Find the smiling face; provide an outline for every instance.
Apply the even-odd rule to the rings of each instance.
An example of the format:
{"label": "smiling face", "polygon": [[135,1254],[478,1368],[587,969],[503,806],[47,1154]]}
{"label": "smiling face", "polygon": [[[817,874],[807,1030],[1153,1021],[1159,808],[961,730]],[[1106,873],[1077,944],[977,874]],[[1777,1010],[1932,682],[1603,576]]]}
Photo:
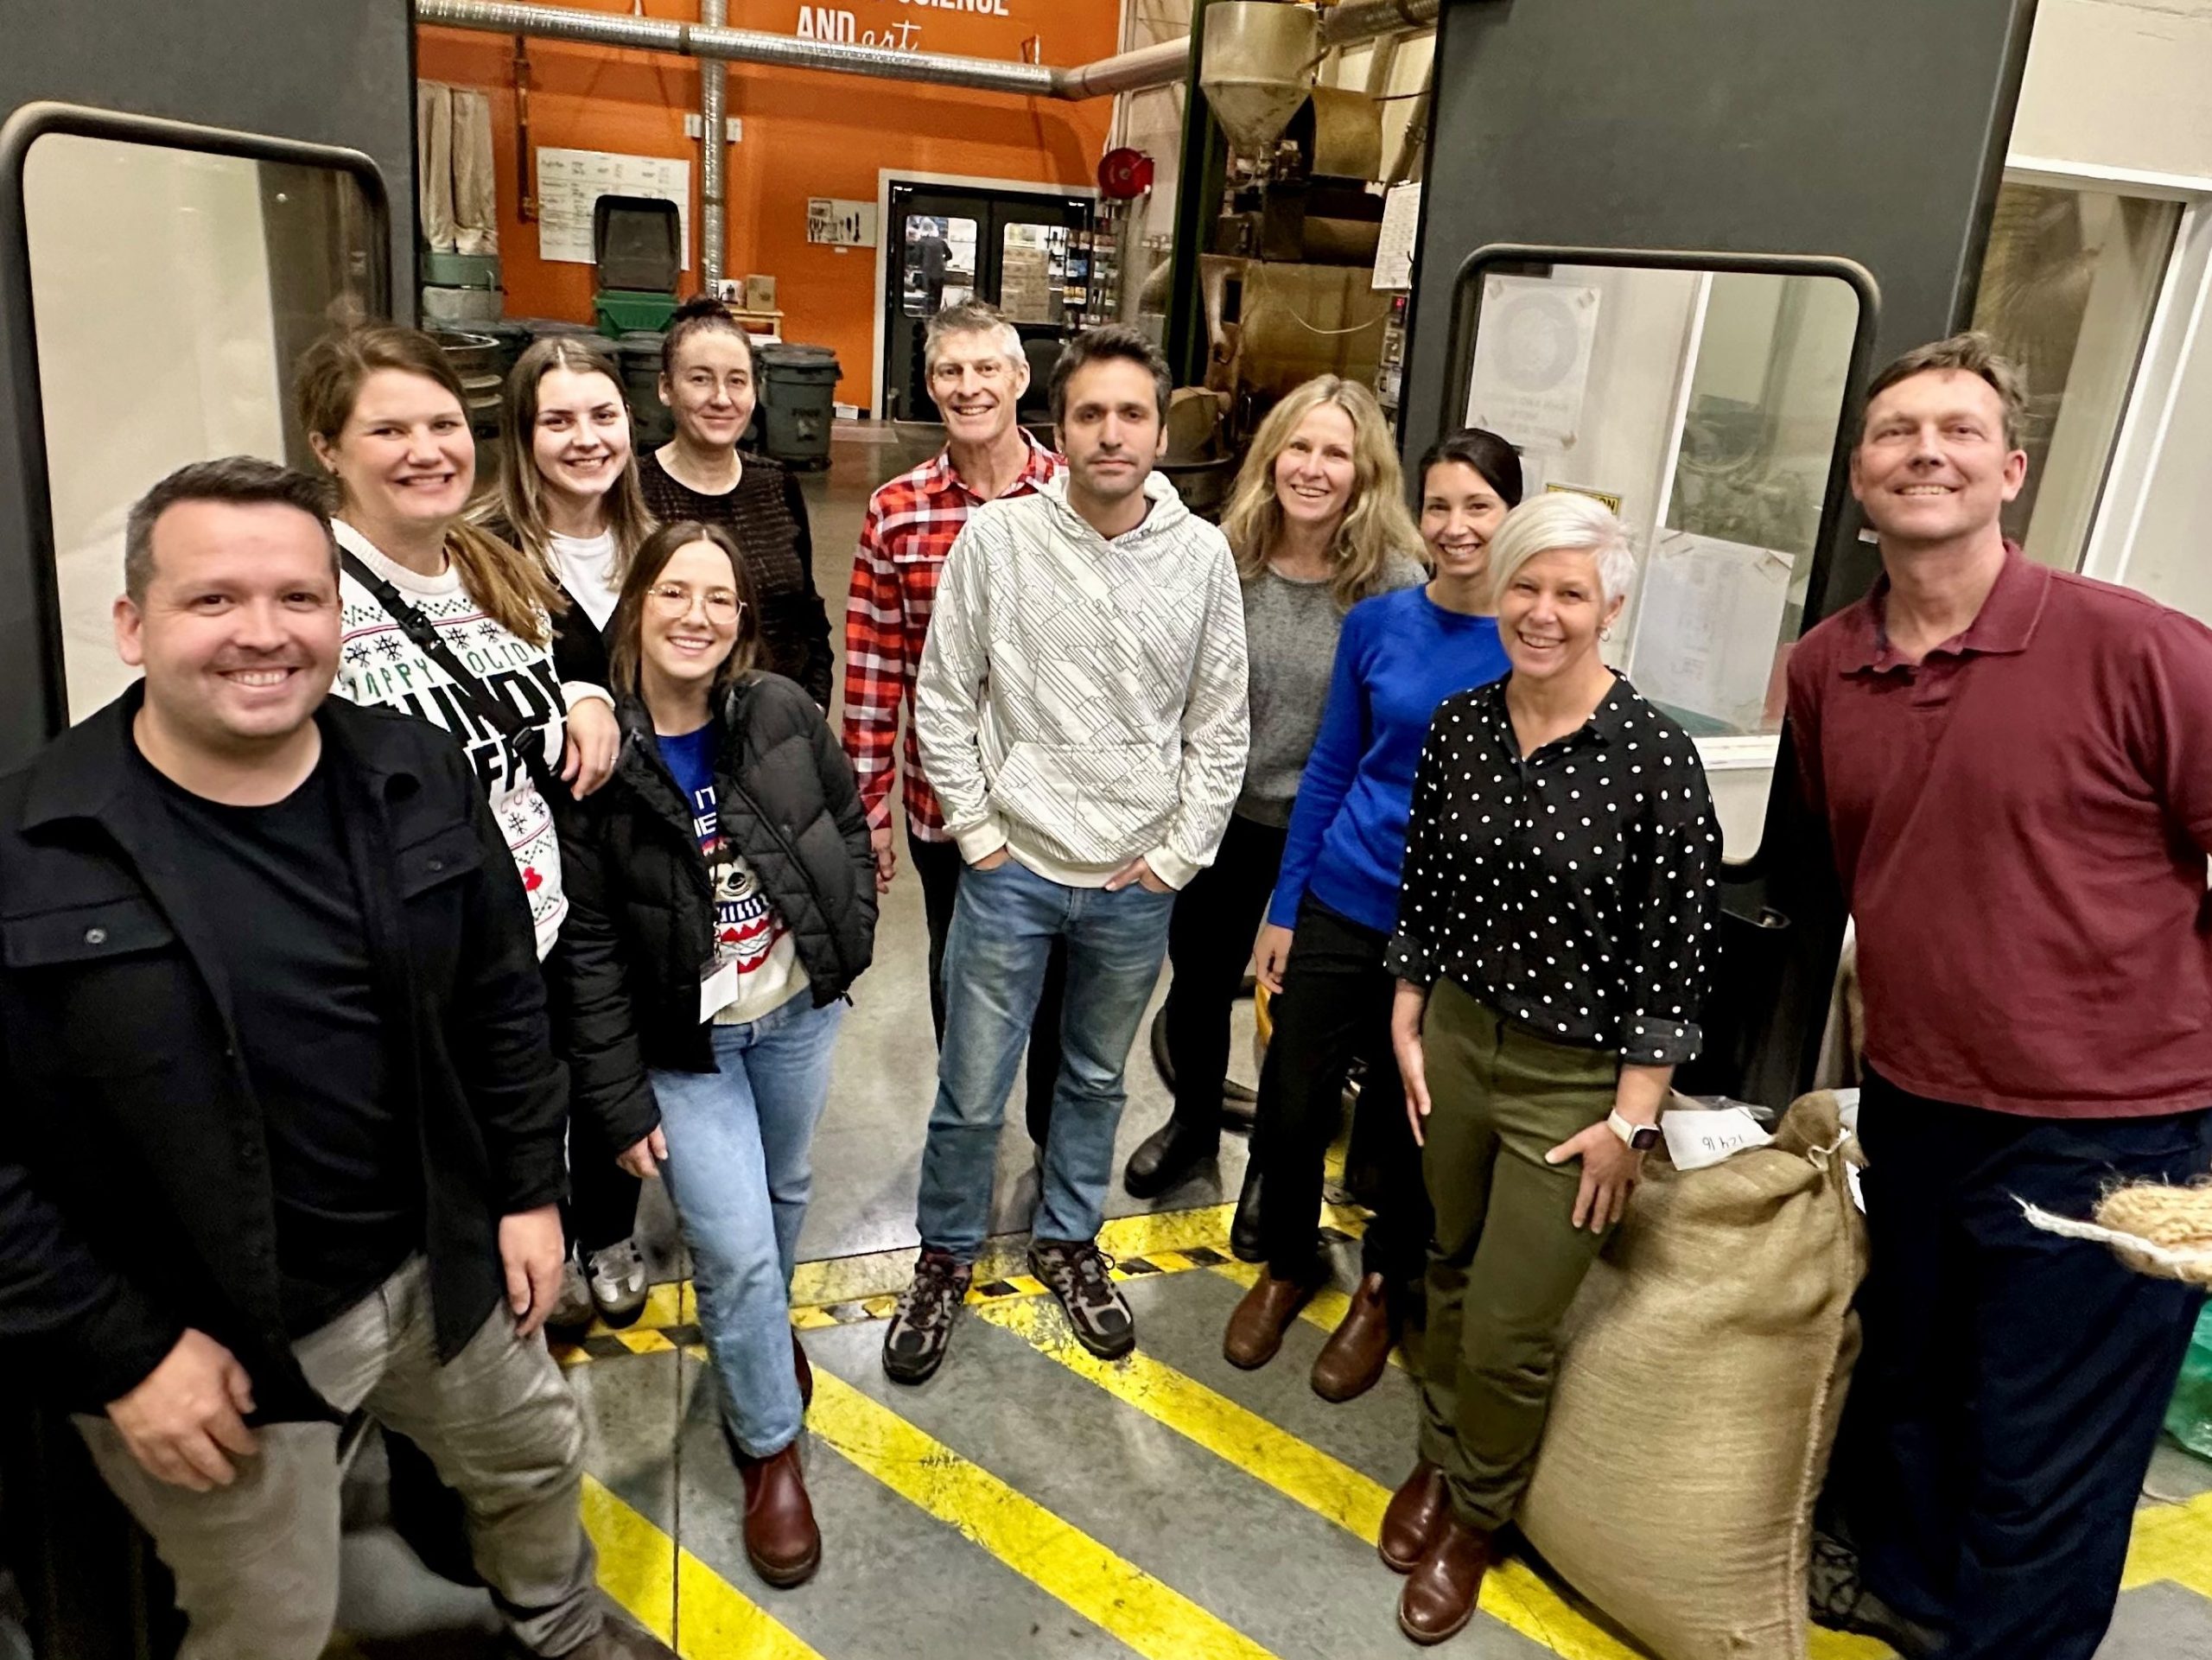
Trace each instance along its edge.
{"label": "smiling face", "polygon": [[1534,680],[1551,679],[1586,671],[1597,658],[1600,628],[1608,627],[1621,611],[1624,595],[1605,600],[1596,558],[1581,550],[1553,550],[1535,554],[1521,565],[1497,598],[1499,634],[1515,675]]}
{"label": "smiling face", "polygon": [[173,741],[208,755],[235,756],[279,744],[303,726],[330,690],[340,650],[340,608],[332,550],[321,525],[311,514],[283,504],[185,500],[167,508],[151,527],[152,570],[141,596],[117,600],[113,617],[118,651],[124,662],[144,671],[147,706]]}
{"label": "smiling face", "polygon": [[715,543],[701,539],[675,550],[645,593],[640,617],[640,661],[647,703],[654,703],[657,691],[691,695],[709,687],[738,639],[741,607],[729,557]]}
{"label": "smiling face", "polygon": [[2005,440],[2004,400],[1980,375],[1964,370],[1933,370],[1908,377],[1885,389],[1869,405],[1863,437],[1851,456],[1851,486],[1868,519],[1887,544],[1923,546],[1965,539],[1993,531],[2005,504],[2017,498],[2026,477],[2027,457]]}
{"label": "smiling face", "polygon": [[632,452],[628,414],[620,390],[605,374],[554,367],[539,378],[537,388],[537,409],[531,433],[532,461],[548,492],[578,506],[603,497],[621,476]]}
{"label": "smiling face", "polygon": [[941,336],[929,366],[929,389],[950,437],[957,443],[988,446],[995,443],[1015,426],[1019,400],[1031,381],[1027,359],[1008,356],[1004,335],[994,331],[966,330]]}
{"label": "smiling face", "polygon": [[452,393],[434,379],[403,370],[378,369],[365,377],[340,433],[310,436],[316,455],[340,480],[344,513],[378,524],[424,526],[448,522],[463,512],[474,482],[475,448],[464,409]]}
{"label": "smiling face", "polygon": [[751,420],[757,398],[751,347],[735,328],[695,328],[681,340],[673,371],[660,377],[659,396],[672,412],[682,434],[696,448],[705,450],[734,448]]}
{"label": "smiling face", "polygon": [[1428,467],[1423,484],[1419,530],[1440,575],[1472,582],[1487,571],[1489,544],[1510,510],[1496,488],[1478,468],[1460,460],[1444,460]]}
{"label": "smiling face", "polygon": [[1057,431],[1069,467],[1071,502],[1080,506],[1085,498],[1097,509],[1111,510],[1142,490],[1145,480],[1166,450],[1167,436],[1159,410],[1157,386],[1149,369],[1130,359],[1107,357],[1084,363],[1070,373],[1064,388],[1064,412]]}
{"label": "smiling face", "polygon": [[1277,502],[1287,523],[1333,532],[1350,509],[1356,487],[1356,429],[1348,411],[1334,403],[1317,403],[1295,426],[1275,460],[1272,475]]}

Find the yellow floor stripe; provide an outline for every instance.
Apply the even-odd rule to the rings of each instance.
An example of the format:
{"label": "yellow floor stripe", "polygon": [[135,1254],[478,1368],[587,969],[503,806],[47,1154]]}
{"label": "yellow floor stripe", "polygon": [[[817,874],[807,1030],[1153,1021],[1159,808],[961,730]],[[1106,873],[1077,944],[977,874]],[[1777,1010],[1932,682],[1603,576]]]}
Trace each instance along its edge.
{"label": "yellow floor stripe", "polygon": [[689,1551],[679,1551],[666,1534],[597,1480],[585,1478],[582,1503],[584,1522],[599,1551],[601,1587],[663,1642],[672,1642],[685,1660],[723,1660],[741,1655],[747,1660],[823,1660],[815,1650]]}
{"label": "yellow floor stripe", "polygon": [[2139,1512],[2122,1583],[2123,1589],[2167,1580],[2204,1597],[2212,1598],[2212,1491],[2183,1504],[2158,1505]]}
{"label": "yellow floor stripe", "polygon": [[[976,1310],[977,1317],[1004,1326],[1092,1383],[1372,1545],[1390,1496],[1388,1489],[1190,1377],[1139,1352],[1119,1362],[1101,1362],[1077,1344],[1056,1310],[1040,1302],[990,1304]],[[1479,1603],[1483,1612],[1568,1660],[1639,1660],[1639,1657],[1562,1600],[1531,1568],[1510,1561],[1487,1575]]]}
{"label": "yellow floor stripe", "polygon": [[[1333,1333],[1349,1310],[1350,1300],[1345,1294],[1332,1288],[1325,1288],[1316,1293],[1300,1310],[1300,1318],[1320,1329]],[[1215,1267],[1216,1273],[1248,1289],[1257,1282],[1262,1271],[1261,1266],[1232,1260]],[[1402,1370],[1407,1366],[1400,1345],[1394,1345],[1388,1357],[1389,1364]]]}
{"label": "yellow floor stripe", "polygon": [[1154,1660],[1272,1660],[1266,1650],[1180,1593],[1128,1562],[848,1383],[817,1368],[809,1426],[818,1440],[935,1518],[944,1522],[1129,1648]]}

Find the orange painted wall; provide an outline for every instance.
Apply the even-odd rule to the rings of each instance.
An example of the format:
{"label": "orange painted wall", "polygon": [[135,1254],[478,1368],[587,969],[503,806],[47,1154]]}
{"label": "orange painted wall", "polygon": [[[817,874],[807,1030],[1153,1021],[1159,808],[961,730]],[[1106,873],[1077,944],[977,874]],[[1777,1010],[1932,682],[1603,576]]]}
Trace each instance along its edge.
{"label": "orange painted wall", "polygon": [[[874,249],[839,250],[805,240],[808,197],[876,200],[878,169],[1071,185],[1092,185],[1111,118],[1111,99],[1072,103],[732,63],[728,74],[728,112],[743,121],[742,141],[727,148],[725,273],[774,275],[786,340],[830,346],[840,356],[839,400],[867,407],[878,401],[870,379],[877,296]],[[530,42],[531,144],[681,158],[692,163],[691,226],[697,235],[698,144],[683,135],[683,115],[697,107],[697,67],[688,59],[532,39]],[[503,269],[509,314],[589,321],[594,282],[588,264],[538,259],[536,227],[518,219],[512,37],[425,26],[418,30],[418,73],[426,78],[491,92]],[[1120,8],[1110,0],[998,0],[1010,17],[937,10],[917,0],[837,0],[863,31],[905,31],[914,50],[1018,61],[1028,40],[1040,61],[1072,66],[1117,50]],[[796,33],[799,0],[730,0],[729,25],[785,35]],[[696,21],[696,0],[645,0],[648,16]],[[563,0],[569,5],[627,16],[630,0]],[[698,282],[696,251],[688,283]]]}

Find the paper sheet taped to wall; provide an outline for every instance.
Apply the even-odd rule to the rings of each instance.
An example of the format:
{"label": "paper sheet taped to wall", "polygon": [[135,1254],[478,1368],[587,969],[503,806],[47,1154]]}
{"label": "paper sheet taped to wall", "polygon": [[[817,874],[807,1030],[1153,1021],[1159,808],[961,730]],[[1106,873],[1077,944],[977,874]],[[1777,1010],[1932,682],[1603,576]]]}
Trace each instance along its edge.
{"label": "paper sheet taped to wall", "polygon": [[678,207],[683,270],[690,270],[690,163],[683,160],[587,150],[542,148],[537,151],[539,255],[542,260],[593,264],[593,217],[595,203],[602,194],[642,196],[671,200]]}

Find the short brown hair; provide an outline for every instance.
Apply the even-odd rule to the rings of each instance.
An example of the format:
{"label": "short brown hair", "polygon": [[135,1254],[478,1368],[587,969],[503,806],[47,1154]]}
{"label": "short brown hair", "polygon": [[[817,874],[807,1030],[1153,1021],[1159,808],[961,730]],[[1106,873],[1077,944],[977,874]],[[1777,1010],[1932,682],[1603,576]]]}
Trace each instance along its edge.
{"label": "short brown hair", "polygon": [[647,537],[632,559],[607,629],[611,688],[620,696],[639,696],[642,628],[647,591],[657,583],[674,555],[683,548],[702,540],[714,544],[727,556],[733,571],[732,587],[741,607],[734,644],[715,674],[715,689],[727,685],[752,665],[759,645],[760,622],[757,593],[749,566],[730,531],[722,526],[694,520],[677,520],[664,525]]}
{"label": "short brown hair", "polygon": [[1071,337],[1063,347],[1049,377],[1048,390],[1052,418],[1056,426],[1065,421],[1067,382],[1077,369],[1096,362],[1119,359],[1135,362],[1150,372],[1155,385],[1156,402],[1160,422],[1165,427],[1173,385],[1172,373],[1161,351],[1140,330],[1127,324],[1105,324],[1089,328]]}
{"label": "short brown hair", "polygon": [[673,379],[683,346],[696,335],[705,333],[726,333],[734,335],[746,348],[750,372],[758,380],[757,355],[750,334],[725,302],[711,296],[701,295],[686,301],[675,310],[662,339],[662,374]]}
{"label": "short brown hair", "polygon": [[1993,337],[1980,331],[1970,331],[1918,347],[1901,355],[1876,373],[1868,386],[1861,414],[1860,439],[1865,436],[1865,414],[1882,392],[1906,379],[1929,372],[1961,372],[1979,377],[1998,394],[2003,409],[2003,434],[2008,450],[2022,448],[2027,407],[2026,379],[2019,366],[1999,352]]}
{"label": "short brown hair", "polygon": [[133,505],[127,517],[124,552],[124,591],[134,604],[142,604],[154,572],[153,530],[168,508],[189,501],[209,501],[247,506],[273,504],[296,508],[315,520],[328,547],[334,576],[340,564],[327,509],[327,493],[321,481],[306,474],[257,457],[235,455],[186,465],[159,481]]}

